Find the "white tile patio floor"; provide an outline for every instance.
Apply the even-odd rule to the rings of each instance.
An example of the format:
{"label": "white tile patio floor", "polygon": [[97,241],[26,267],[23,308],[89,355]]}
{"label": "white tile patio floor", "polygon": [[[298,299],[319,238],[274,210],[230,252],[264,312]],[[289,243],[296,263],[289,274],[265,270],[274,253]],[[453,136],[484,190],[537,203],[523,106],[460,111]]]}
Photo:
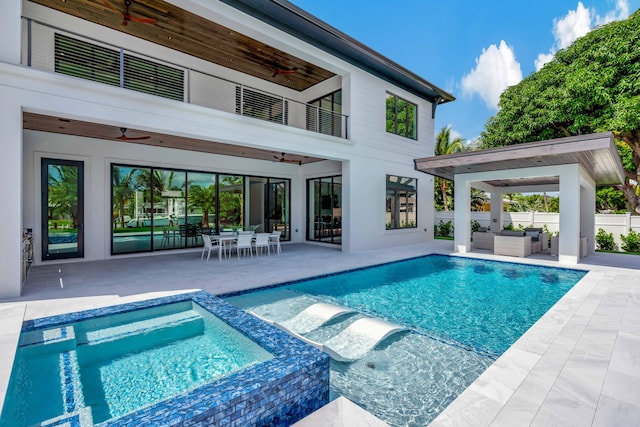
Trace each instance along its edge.
{"label": "white tile patio floor", "polygon": [[[576,268],[589,270],[588,274],[443,412],[431,426],[516,426],[520,425],[603,426],[638,426],[640,418],[640,256],[597,253],[586,258]],[[259,258],[200,261],[200,252],[186,252],[102,261],[38,266],[31,269],[22,298],[0,301],[0,405],[4,398],[22,320],[163,296],[201,288],[215,294],[255,287],[432,253],[451,253],[452,241],[436,241],[428,244],[368,251],[355,254],[344,254],[337,248],[305,244],[284,245],[282,256],[263,256]],[[494,256],[480,251],[465,256],[557,266],[555,259],[544,255],[521,259]]]}

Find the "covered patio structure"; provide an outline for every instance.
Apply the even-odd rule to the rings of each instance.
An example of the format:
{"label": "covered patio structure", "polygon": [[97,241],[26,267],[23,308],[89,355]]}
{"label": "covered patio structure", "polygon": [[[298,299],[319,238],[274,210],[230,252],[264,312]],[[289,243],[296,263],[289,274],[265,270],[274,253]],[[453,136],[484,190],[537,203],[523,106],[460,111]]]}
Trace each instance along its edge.
{"label": "covered patio structure", "polygon": [[454,201],[455,205],[454,230],[454,250],[459,253],[468,253],[471,247],[471,225],[470,216],[471,188],[476,188],[491,194],[491,231],[500,232],[503,227],[503,193],[541,192],[560,192],[560,205],[558,251],[558,262],[565,264],[577,264],[581,254],[580,239],[586,237],[587,243],[587,253],[594,253],[595,222],[594,224],[596,186],[620,184],[624,181],[624,171],[614,141],[613,134],[609,132],[526,143],[479,151],[466,152],[442,156],[415,159],[416,169],[429,174],[454,181]]}

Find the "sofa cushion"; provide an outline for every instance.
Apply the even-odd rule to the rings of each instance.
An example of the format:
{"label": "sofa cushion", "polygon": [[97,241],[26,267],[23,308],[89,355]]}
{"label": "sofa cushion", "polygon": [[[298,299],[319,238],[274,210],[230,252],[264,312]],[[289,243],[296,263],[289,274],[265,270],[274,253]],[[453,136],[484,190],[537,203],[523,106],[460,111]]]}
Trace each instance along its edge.
{"label": "sofa cushion", "polygon": [[525,232],[524,231],[510,230],[503,230],[499,233],[503,236],[508,236],[521,237],[525,236]]}
{"label": "sofa cushion", "polygon": [[538,241],[540,236],[540,232],[538,231],[529,230],[525,232],[526,237],[527,236],[531,236],[533,242],[534,241]]}

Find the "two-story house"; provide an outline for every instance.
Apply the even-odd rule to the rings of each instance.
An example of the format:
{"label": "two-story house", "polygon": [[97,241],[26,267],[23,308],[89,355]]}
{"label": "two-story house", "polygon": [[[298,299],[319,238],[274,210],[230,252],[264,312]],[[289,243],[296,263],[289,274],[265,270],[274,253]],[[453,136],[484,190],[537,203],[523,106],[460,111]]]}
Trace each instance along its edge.
{"label": "two-story house", "polygon": [[0,76],[2,144],[0,159],[1,200],[0,297],[19,296],[30,246],[34,264],[104,259],[203,246],[200,234],[247,227],[261,232],[281,231],[281,241],[334,243],[347,252],[424,242],[433,238],[433,182],[429,176],[415,170],[414,159],[433,154],[435,107],[455,98],[437,87],[285,0],[6,0],[0,15]]}

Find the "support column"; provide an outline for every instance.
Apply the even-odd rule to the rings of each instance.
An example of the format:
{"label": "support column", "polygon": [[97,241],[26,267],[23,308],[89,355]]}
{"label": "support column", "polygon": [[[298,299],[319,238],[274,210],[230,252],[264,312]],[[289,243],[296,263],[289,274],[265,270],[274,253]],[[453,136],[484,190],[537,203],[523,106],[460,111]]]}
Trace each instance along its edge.
{"label": "support column", "polygon": [[0,61],[15,64],[19,64],[21,55],[21,0],[3,0],[2,5],[2,13],[0,13],[0,34],[2,38],[2,43],[0,43]]}
{"label": "support column", "polygon": [[577,264],[579,259],[579,249],[580,221],[581,217],[580,212],[580,187],[579,166],[576,164],[563,166],[559,175],[560,213],[559,216],[559,247],[558,262],[565,264]]}
{"label": "support column", "polygon": [[15,100],[15,96],[0,88],[0,97],[3,101],[0,105],[0,126],[3,130],[0,146],[0,182],[3,183],[2,190],[2,207],[0,211],[0,224],[2,224],[2,237],[0,241],[0,299],[20,296],[22,280],[22,248],[22,172],[23,168],[22,153],[22,115],[20,106]]}
{"label": "support column", "polygon": [[490,227],[492,232],[500,232],[503,228],[503,193],[497,189],[491,191],[490,196],[491,209],[490,214]]}
{"label": "support column", "polygon": [[461,253],[466,253],[470,251],[471,246],[470,242],[471,236],[470,219],[471,221],[470,211],[471,189],[470,182],[466,180],[459,175],[454,176],[454,205],[455,209],[454,224],[454,251]]}
{"label": "support column", "polygon": [[595,183],[587,173],[580,167],[580,235],[587,237],[587,255],[595,253],[595,237],[596,187]]}

